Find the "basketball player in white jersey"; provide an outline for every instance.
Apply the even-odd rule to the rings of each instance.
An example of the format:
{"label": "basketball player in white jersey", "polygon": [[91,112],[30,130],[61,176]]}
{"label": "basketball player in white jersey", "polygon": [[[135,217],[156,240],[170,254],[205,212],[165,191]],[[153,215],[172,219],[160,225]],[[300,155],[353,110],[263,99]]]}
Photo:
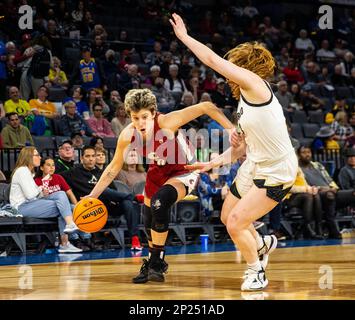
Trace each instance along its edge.
{"label": "basketball player in white jersey", "polygon": [[173,14],[170,20],[176,35],[202,62],[226,78],[231,88],[233,96],[239,101],[238,110],[238,122],[237,129],[231,138],[232,147],[211,162],[189,166],[192,169],[199,169],[207,171],[214,167],[235,161],[246,153],[246,160],[239,169],[237,176],[223,205],[221,219],[226,226],[229,234],[246,261],[248,266],[241,288],[242,291],[250,291],[261,290],[267,286],[268,281],[265,275],[265,270],[268,260],[268,255],[277,247],[277,240],[275,236],[260,236],[254,228],[252,223],[266,214],[280,202],[288,192],[295,181],[298,164],[296,155],[290,141],[282,108],[266,80],[274,76],[275,62],[270,52],[262,45],[258,43],[244,43],[229,51],[226,60],[216,54],[206,46],[189,36],[183,21],[177,14]]}

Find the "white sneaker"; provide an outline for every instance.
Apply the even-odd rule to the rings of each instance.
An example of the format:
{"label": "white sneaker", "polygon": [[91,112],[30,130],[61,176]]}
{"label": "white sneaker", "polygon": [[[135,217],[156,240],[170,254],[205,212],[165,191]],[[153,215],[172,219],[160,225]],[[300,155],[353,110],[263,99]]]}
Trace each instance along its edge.
{"label": "white sneaker", "polygon": [[263,269],[259,271],[249,270],[248,271],[247,276],[242,284],[241,289],[243,291],[256,291],[264,289],[268,284],[268,280],[267,280],[265,275],[265,271]]}
{"label": "white sneaker", "polygon": [[78,231],[79,229],[75,223],[73,222],[65,226],[64,233],[70,234]]}
{"label": "white sneaker", "polygon": [[[267,264],[268,264],[269,254],[273,252],[276,249],[278,241],[276,236],[274,235],[262,235],[261,237],[263,241],[263,246],[259,249],[258,250],[258,254],[261,265],[264,270],[266,270]],[[246,279],[248,275],[248,269],[247,269],[242,277],[242,279]]]}
{"label": "white sneaker", "polygon": [[74,246],[69,242],[68,241],[66,245],[60,245],[58,251],[60,253],[78,253],[82,252],[82,249],[80,249]]}
{"label": "white sneaker", "polygon": [[276,249],[278,241],[275,235],[264,235],[266,236],[261,236],[261,237],[263,241],[263,246],[259,249],[258,250],[259,259],[264,270],[266,270],[267,265],[268,263],[269,255]]}

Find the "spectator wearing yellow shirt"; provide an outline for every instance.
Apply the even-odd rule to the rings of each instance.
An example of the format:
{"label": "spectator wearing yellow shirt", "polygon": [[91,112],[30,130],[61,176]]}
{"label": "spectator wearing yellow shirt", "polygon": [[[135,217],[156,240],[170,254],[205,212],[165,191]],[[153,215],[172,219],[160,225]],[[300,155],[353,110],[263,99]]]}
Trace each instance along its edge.
{"label": "spectator wearing yellow shirt", "polygon": [[10,99],[5,102],[4,108],[6,113],[11,113],[15,112],[16,113],[20,116],[25,117],[31,113],[31,109],[29,104],[26,100],[20,99],[20,95],[19,90],[16,86],[11,86],[13,87],[10,87],[8,92]]}
{"label": "spectator wearing yellow shirt", "polygon": [[54,56],[52,59],[51,67],[50,68],[48,77],[50,82],[52,86],[57,87],[61,87],[66,90],[69,82],[66,75],[64,71],[61,70],[61,62],[59,58]]}
{"label": "spectator wearing yellow shirt", "polygon": [[48,94],[49,96],[49,91],[47,87],[43,86],[42,86],[38,89],[37,94],[37,99],[31,99],[29,103],[32,112],[36,115],[42,115],[46,117],[47,118],[52,119],[58,117],[59,115],[57,112],[55,105],[47,100]]}
{"label": "spectator wearing yellow shirt", "polygon": [[[304,219],[304,229],[303,229],[305,238],[316,239],[323,239],[322,222],[322,204],[321,200],[320,195],[317,187],[308,185],[303,172],[299,166],[295,182],[290,191],[286,197],[285,202],[291,208],[295,207],[301,209]],[[315,230],[312,225],[315,220]]]}
{"label": "spectator wearing yellow shirt", "polygon": [[335,139],[335,131],[329,126],[322,126],[318,132],[317,132],[315,140],[313,141],[312,148],[315,150],[340,150],[340,146],[338,142]]}

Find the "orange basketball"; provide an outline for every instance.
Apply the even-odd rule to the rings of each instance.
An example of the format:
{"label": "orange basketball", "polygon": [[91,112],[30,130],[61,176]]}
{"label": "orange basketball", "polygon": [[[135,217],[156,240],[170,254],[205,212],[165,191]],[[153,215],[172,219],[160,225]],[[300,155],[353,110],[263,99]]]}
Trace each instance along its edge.
{"label": "orange basketball", "polygon": [[73,217],[74,221],[80,230],[84,232],[91,233],[97,232],[103,228],[107,221],[108,216],[108,212],[106,207],[103,202],[98,199],[94,198],[84,198],[77,203],[74,209],[73,213]]}

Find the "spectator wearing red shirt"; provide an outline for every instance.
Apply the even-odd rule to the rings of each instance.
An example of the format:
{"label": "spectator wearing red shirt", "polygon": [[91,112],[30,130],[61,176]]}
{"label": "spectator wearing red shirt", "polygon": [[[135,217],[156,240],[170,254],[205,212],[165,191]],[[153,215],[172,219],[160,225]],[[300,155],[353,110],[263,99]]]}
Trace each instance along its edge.
{"label": "spectator wearing red shirt", "polygon": [[302,84],[304,81],[301,72],[296,65],[295,61],[292,57],[291,59],[289,59],[287,67],[286,66],[283,70],[284,75],[285,74],[288,84],[295,84],[293,83]]}
{"label": "spectator wearing red shirt", "polygon": [[38,171],[35,176],[35,183],[39,186],[43,186],[44,189],[48,190],[48,193],[51,194],[55,192],[61,191],[65,191],[71,203],[75,205],[77,203],[77,199],[69,186],[63,177],[59,175],[54,173],[55,171],[55,164],[53,159],[49,157],[41,159],[40,167]]}

